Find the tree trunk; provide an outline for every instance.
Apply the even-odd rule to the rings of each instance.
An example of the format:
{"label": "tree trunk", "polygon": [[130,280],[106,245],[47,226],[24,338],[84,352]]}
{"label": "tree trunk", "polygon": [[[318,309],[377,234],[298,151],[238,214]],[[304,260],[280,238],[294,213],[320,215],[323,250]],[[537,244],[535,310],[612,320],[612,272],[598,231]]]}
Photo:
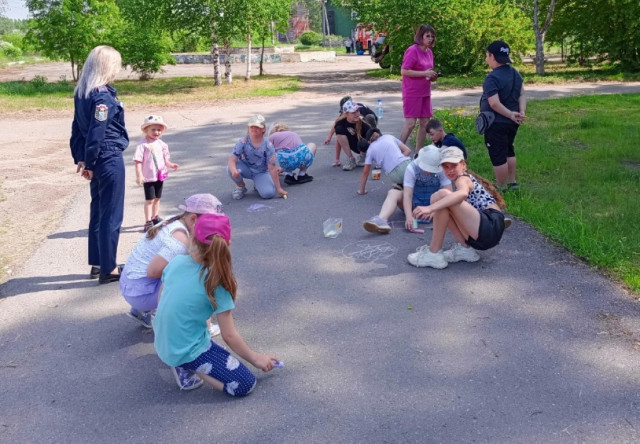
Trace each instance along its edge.
{"label": "tree trunk", "polygon": [[261,54],[260,58],[259,67],[259,76],[263,76],[264,75],[263,68],[264,55],[265,47],[265,38],[263,34],[262,43]]}
{"label": "tree trunk", "polygon": [[218,39],[217,35],[215,31],[216,24],[213,20],[211,23],[211,34],[212,44],[211,51],[213,67],[214,75],[214,85],[219,87],[222,83],[221,78],[219,58],[219,54]]}
{"label": "tree trunk", "polygon": [[249,27],[247,30],[247,51],[246,70],[245,81],[249,81],[251,77],[251,35]]}
{"label": "tree trunk", "polygon": [[534,0],[534,10],[532,19],[536,43],[536,54],[535,59],[536,69],[536,73],[541,76],[545,76],[545,69],[544,64],[545,60],[544,53],[544,42],[546,33],[550,25],[555,5],[556,0],[551,0],[547,12],[544,24],[540,27],[539,20],[539,0]]}
{"label": "tree trunk", "polygon": [[224,40],[225,65],[225,77],[227,85],[232,83],[232,73],[230,57],[231,53],[231,49],[229,37]]}

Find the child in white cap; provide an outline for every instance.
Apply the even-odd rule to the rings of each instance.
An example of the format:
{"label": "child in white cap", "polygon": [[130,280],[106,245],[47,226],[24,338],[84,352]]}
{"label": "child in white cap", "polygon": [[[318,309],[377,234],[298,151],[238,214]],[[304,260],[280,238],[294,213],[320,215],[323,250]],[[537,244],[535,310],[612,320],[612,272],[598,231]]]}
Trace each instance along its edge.
{"label": "child in white cap", "polygon": [[145,195],[144,215],[145,219],[144,231],[146,232],[154,225],[162,221],[159,215],[159,204],[162,193],[164,180],[168,177],[168,168],[175,170],[179,168],[178,164],[171,162],[169,150],[167,144],[162,141],[161,137],[167,127],[160,115],[150,115],[144,119],[141,129],[145,136],[139,143],[136,148],[133,159],[135,163],[136,179],[137,184],[143,186]]}
{"label": "child in white cap", "polygon": [[278,169],[276,165],[276,153],[273,144],[265,137],[266,125],[264,117],[257,113],[248,121],[248,135],[238,140],[228,161],[228,172],[236,187],[232,193],[232,197],[237,200],[242,199],[247,191],[244,179],[250,179],[254,181],[254,186],[261,198],[266,199],[272,199],[277,193],[284,198],[288,193],[281,187],[278,175]]}
{"label": "child in white cap", "polygon": [[[182,213],[169,219],[162,224],[152,227],[137,243],[133,249],[122,271],[120,281],[120,288],[123,296],[131,308],[127,315],[141,323],[145,328],[151,328],[151,322],[154,311],[157,307],[162,272],[169,262],[177,256],[188,254],[190,244],[189,237],[198,218],[204,214],[222,214],[223,208],[219,200],[211,194],[195,194],[186,199],[184,204],[179,206]],[[212,336],[219,334],[219,328],[211,323],[210,332]]]}
{"label": "child in white cap", "polygon": [[418,205],[429,205],[431,197],[435,192],[442,188],[452,190],[451,182],[444,174],[440,165],[440,149],[430,144],[420,150],[417,158],[408,165],[404,172],[403,187],[397,186],[389,190],[379,214],[364,222],[363,226],[366,231],[385,234],[391,232],[391,227],[388,222],[397,207],[403,210],[405,215],[405,227],[408,231],[413,229],[413,219],[412,210]]}

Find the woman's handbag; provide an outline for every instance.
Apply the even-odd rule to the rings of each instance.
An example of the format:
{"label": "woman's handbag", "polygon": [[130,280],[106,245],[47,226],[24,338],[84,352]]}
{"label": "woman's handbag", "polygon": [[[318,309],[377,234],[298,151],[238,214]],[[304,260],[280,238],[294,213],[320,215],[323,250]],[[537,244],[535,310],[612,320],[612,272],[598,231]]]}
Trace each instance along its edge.
{"label": "woman's handbag", "polygon": [[491,111],[484,111],[480,112],[475,121],[475,126],[478,133],[482,135],[485,134],[486,130],[491,126],[495,119],[495,113]]}
{"label": "woman's handbag", "polygon": [[162,168],[159,168],[153,147],[154,146],[150,146],[149,148],[157,171],[157,181],[164,181],[168,176],[168,170],[165,164]]}

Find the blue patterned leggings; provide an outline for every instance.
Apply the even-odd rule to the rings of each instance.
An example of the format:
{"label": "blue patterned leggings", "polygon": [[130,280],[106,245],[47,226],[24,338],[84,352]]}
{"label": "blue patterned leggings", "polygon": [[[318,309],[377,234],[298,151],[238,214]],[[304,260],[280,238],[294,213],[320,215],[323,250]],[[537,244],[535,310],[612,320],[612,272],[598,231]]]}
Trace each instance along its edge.
{"label": "blue patterned leggings", "polygon": [[180,367],[191,371],[204,373],[224,384],[224,392],[232,396],[243,396],[247,395],[252,391],[256,384],[256,379],[249,369],[222,347],[211,340],[209,348],[193,361],[181,365]]}

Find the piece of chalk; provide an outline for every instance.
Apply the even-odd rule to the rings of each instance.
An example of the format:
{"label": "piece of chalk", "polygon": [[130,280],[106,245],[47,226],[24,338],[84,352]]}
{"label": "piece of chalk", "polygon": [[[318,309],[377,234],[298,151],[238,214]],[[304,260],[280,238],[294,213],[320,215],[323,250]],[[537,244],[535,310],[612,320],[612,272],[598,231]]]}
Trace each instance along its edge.
{"label": "piece of chalk", "polygon": [[420,229],[414,228],[410,230],[410,232],[415,233],[423,234],[424,233],[424,229]]}
{"label": "piece of chalk", "polygon": [[280,361],[276,361],[273,363],[274,367],[280,368],[284,367],[284,362]]}
{"label": "piece of chalk", "polygon": [[287,195],[283,195],[283,199],[287,200],[285,199],[287,199]]}

